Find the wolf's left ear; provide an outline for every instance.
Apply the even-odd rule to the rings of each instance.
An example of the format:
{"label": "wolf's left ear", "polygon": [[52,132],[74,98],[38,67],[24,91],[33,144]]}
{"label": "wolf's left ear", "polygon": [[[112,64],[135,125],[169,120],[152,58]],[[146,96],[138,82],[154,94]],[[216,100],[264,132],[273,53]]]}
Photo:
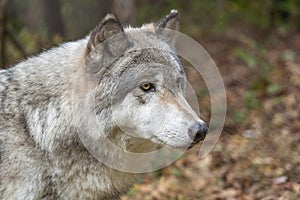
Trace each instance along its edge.
{"label": "wolf's left ear", "polygon": [[[157,33],[161,35],[164,39],[167,42],[171,45],[173,46],[175,42],[175,32],[172,31],[179,31],[180,26],[179,17],[180,19],[179,14],[177,10],[171,10],[171,12],[166,16],[154,24],[156,29],[157,29]],[[164,29],[169,29],[169,32],[168,30],[164,31]]]}
{"label": "wolf's left ear", "polygon": [[171,10],[171,11],[168,15],[161,19],[157,22],[155,23],[155,27],[158,28],[164,28],[176,31],[179,31],[180,26],[179,19],[179,14],[177,10]]}

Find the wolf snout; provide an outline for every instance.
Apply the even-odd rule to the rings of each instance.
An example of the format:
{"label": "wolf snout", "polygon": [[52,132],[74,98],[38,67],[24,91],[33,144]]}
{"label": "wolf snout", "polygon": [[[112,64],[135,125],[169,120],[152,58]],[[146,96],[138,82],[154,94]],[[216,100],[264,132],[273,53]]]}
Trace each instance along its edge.
{"label": "wolf snout", "polygon": [[198,122],[194,124],[188,129],[188,134],[191,139],[192,139],[193,143],[196,143],[202,140],[204,140],[204,138],[205,138],[208,131],[208,127],[205,122],[200,123]]}

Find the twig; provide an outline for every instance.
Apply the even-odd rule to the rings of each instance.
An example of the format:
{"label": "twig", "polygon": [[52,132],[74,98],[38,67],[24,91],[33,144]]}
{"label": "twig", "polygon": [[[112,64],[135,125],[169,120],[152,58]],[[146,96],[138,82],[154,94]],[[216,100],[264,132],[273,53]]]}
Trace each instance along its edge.
{"label": "twig", "polygon": [[5,63],[4,60],[5,55],[4,52],[4,47],[5,31],[6,13],[6,9],[8,2],[8,0],[1,0],[0,3],[0,68],[3,68]]}
{"label": "twig", "polygon": [[23,58],[27,57],[28,54],[27,53],[25,49],[22,45],[20,41],[18,40],[14,30],[12,26],[8,26],[7,25],[6,30],[8,34],[7,35],[13,44],[20,53]]}

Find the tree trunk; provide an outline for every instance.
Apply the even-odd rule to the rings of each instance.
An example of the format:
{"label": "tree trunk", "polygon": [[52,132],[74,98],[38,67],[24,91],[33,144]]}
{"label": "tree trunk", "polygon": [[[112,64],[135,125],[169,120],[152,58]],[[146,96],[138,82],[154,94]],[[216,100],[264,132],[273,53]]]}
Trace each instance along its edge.
{"label": "tree trunk", "polygon": [[121,21],[123,25],[127,25],[132,24],[134,23],[135,9],[135,0],[113,0],[112,7],[112,13]]}
{"label": "tree trunk", "polygon": [[5,32],[6,13],[6,9],[8,2],[8,0],[1,0],[0,5],[0,68],[3,68],[5,64],[5,52],[4,50],[5,46],[4,42],[5,42]]}
{"label": "tree trunk", "polygon": [[67,35],[69,39],[75,39],[83,36],[88,34],[110,10],[112,2],[108,0],[84,0],[86,1],[80,0],[72,0],[72,10],[70,14],[65,18],[66,20],[66,25],[68,25],[68,35]]}
{"label": "tree trunk", "polygon": [[53,40],[53,36],[58,35],[62,37],[63,35],[64,37],[64,28],[62,19],[61,10],[60,0],[43,0],[44,14],[45,19],[45,23],[47,27],[49,34],[49,35]]}

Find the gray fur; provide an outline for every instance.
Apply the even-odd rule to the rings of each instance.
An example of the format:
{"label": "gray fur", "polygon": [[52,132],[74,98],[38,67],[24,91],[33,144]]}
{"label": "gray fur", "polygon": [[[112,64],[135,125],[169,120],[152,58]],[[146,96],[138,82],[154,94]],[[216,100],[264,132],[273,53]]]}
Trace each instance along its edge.
{"label": "gray fur", "polygon": [[[138,102],[148,102],[148,97],[136,89],[142,81],[154,78],[158,70],[165,77],[164,84],[169,88],[176,88],[173,93],[183,93],[185,77],[182,68],[175,54],[150,49],[138,51],[130,51],[137,47],[154,46],[172,51],[172,45],[168,44],[169,39],[159,38],[152,34],[155,27],[151,24],[137,29],[129,28],[124,30],[113,16],[108,15],[89,36],[84,39],[67,43],[21,62],[9,69],[0,71],[0,199],[103,199],[116,199],[130,187],[138,175],[114,170],[100,163],[83,145],[77,134],[93,129],[93,124],[89,124],[89,113],[84,114],[73,108],[73,100],[80,106],[85,95],[84,84],[80,90],[74,92],[73,88],[81,71],[96,88],[96,98],[95,105],[97,117],[107,135],[118,145],[123,149],[139,152],[150,151],[155,145],[149,146],[150,142],[139,141],[130,136],[124,136],[121,131],[111,125],[111,113],[107,110],[110,106],[123,100],[132,90]],[[101,42],[116,33],[123,33],[124,40],[117,40],[119,46],[124,46],[122,52],[116,53],[120,48],[115,48],[116,44],[109,43],[101,47]],[[161,21],[165,27],[170,19],[172,27],[177,26],[173,19],[178,17],[174,10],[166,19]],[[102,146],[100,141],[99,145],[107,155],[107,159],[114,159],[114,153]],[[170,66],[162,70],[157,64]],[[148,69],[148,63],[157,63]],[[181,87],[178,87],[176,80],[180,80]],[[113,64],[105,65],[113,60]]]}

